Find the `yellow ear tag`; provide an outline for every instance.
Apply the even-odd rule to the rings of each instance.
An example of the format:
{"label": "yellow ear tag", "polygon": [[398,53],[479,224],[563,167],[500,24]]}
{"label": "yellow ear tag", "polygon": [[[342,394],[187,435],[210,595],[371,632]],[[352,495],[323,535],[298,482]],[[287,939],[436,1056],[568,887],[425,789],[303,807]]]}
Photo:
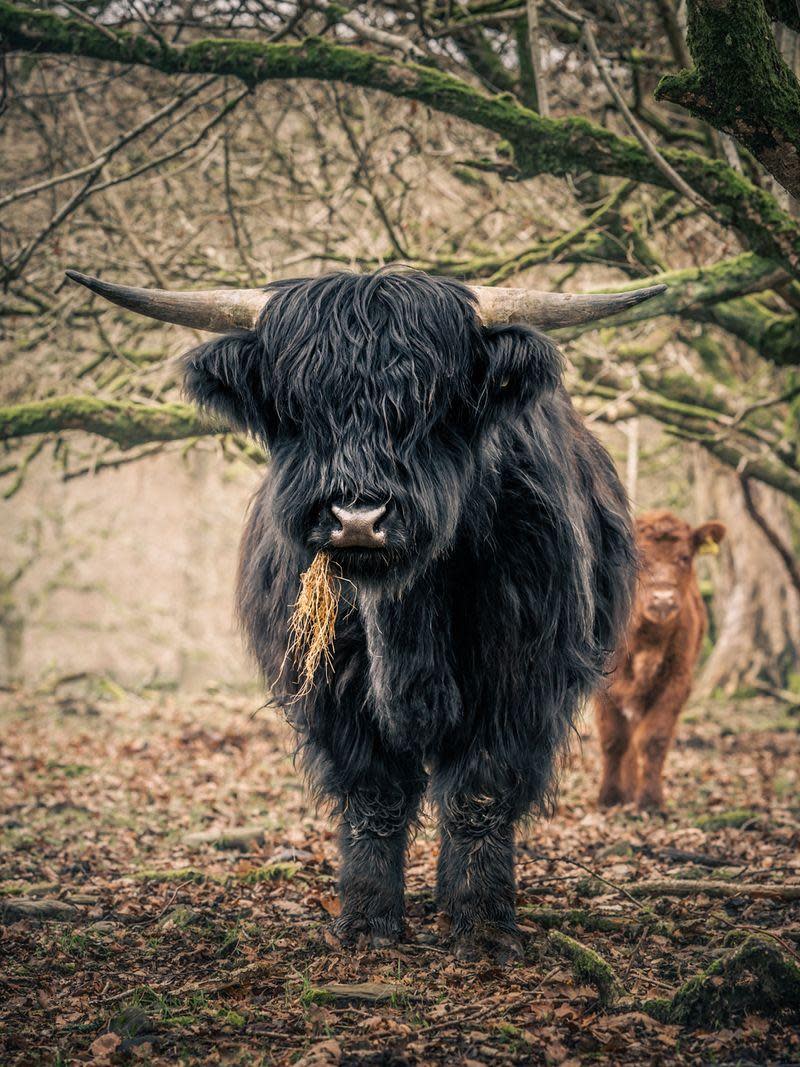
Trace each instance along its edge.
{"label": "yellow ear tag", "polygon": [[711,555],[718,555],[720,550],[719,545],[713,538],[708,537],[701,545],[698,550],[698,554],[702,555],[706,554]]}

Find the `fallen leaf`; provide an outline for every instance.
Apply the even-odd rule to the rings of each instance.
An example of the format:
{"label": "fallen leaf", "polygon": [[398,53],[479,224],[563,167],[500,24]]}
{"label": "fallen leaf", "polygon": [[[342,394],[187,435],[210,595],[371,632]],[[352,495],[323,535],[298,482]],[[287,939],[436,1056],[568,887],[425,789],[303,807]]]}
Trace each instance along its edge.
{"label": "fallen leaf", "polygon": [[90,1052],[96,1061],[108,1059],[122,1043],[121,1037],[117,1034],[113,1032],[108,1032],[97,1038],[90,1046]]}

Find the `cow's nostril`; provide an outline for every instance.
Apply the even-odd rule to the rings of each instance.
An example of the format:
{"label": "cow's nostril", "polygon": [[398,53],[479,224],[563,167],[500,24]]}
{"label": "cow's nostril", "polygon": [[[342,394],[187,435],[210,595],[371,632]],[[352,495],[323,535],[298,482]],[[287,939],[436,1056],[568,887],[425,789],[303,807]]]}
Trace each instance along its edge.
{"label": "cow's nostril", "polygon": [[331,531],[330,542],[333,546],[341,548],[354,547],[375,548],[385,545],[386,535],[384,530],[376,528],[381,519],[385,516],[387,509],[385,505],[368,508],[347,508],[334,504],[331,508],[332,514],[339,524],[339,528]]}

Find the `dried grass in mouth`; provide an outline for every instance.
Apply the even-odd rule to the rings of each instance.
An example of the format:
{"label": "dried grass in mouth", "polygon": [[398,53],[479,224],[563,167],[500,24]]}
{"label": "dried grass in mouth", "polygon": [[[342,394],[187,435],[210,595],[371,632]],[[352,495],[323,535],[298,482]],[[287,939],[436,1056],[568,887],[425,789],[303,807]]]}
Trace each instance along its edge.
{"label": "dried grass in mouth", "polygon": [[289,651],[297,668],[300,687],[295,698],[299,699],[311,692],[319,665],[324,662],[327,677],[333,669],[332,651],[340,596],[341,578],[336,566],[326,552],[318,552],[309,567],[300,577],[300,590],[290,622],[291,641]]}

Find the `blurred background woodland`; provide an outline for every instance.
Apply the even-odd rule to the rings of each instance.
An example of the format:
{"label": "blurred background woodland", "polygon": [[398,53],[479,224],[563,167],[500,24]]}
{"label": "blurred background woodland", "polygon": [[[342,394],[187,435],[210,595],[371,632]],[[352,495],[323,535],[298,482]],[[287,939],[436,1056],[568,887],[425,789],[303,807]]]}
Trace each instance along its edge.
{"label": "blurred background woodland", "polygon": [[668,506],[696,523],[718,517],[730,527],[718,560],[700,563],[713,621],[700,685],[704,693],[797,690],[800,643],[800,95],[800,6],[789,0],[642,0],[388,0],[353,4],[319,0],[76,0],[48,5],[0,2],[0,273],[3,289],[0,323],[3,555],[0,564],[0,673],[4,682],[52,681],[86,672],[132,686],[240,685],[252,680],[231,621],[237,532],[264,458],[249,441],[203,419],[180,399],[180,356],[200,335],[122,313],[63,279],[69,267],[132,284],[178,288],[258,285],[277,278],[398,261],[471,281],[591,291],[667,281],[665,295],[605,322],[560,332],[572,396],[619,463],[636,508]]}

